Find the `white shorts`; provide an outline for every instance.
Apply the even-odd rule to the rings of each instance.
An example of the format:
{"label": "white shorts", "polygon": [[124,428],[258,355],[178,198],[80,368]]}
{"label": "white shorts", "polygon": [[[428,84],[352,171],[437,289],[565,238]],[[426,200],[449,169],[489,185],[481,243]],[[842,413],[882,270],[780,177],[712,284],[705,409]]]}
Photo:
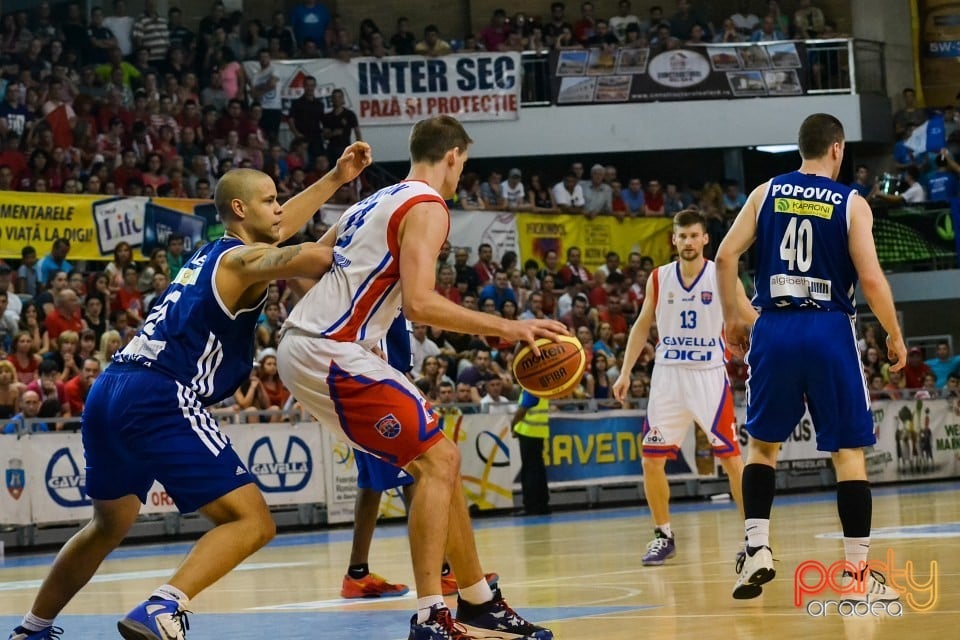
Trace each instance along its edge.
{"label": "white shorts", "polygon": [[717,457],[728,457],[740,454],[737,436],[732,394],[724,368],[699,369],[661,364],[654,367],[646,418],[644,422],[642,447],[644,456],[676,458],[691,423],[696,423],[707,436]]}
{"label": "white shorts", "polygon": [[355,343],[342,342],[310,336],[294,331],[288,331],[283,336],[278,347],[277,362],[279,376],[296,400],[324,426],[352,445],[398,467],[405,466],[444,437],[438,421],[426,400],[410,380],[372,352]]}

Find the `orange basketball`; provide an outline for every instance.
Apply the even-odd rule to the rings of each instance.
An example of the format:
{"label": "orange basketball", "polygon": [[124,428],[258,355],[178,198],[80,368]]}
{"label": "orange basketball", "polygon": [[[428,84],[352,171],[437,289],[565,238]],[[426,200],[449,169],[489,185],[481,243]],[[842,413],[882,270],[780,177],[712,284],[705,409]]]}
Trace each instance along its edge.
{"label": "orange basketball", "polygon": [[540,355],[536,356],[528,344],[523,346],[514,359],[513,366],[514,375],[520,385],[532,394],[542,398],[554,398],[564,395],[580,382],[586,365],[586,356],[582,347],[577,339],[563,335],[558,342],[545,338],[538,339],[536,343],[540,350]]}

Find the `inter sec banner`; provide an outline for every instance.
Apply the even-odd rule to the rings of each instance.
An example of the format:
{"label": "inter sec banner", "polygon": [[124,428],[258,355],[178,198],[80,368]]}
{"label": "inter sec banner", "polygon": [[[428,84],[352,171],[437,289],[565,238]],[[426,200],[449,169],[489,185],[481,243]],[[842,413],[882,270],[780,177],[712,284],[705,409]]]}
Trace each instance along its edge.
{"label": "inter sec banner", "polygon": [[144,259],[151,246],[163,246],[171,232],[185,234],[185,249],[188,253],[206,239],[206,229],[216,217],[215,207],[209,201],[185,199],[54,194],[10,191],[0,191],[0,258],[20,258],[22,247],[33,246],[41,257],[49,251],[53,241],[62,238],[70,241],[68,260],[101,260],[111,257],[114,249],[121,242],[126,242],[136,249],[141,249],[139,259]]}
{"label": "inter sec banner", "polygon": [[[480,52],[448,55],[436,58],[418,56],[364,57],[352,59],[348,64],[330,59],[273,61],[271,67],[277,80],[275,88],[260,99],[264,108],[288,111],[291,102],[303,95],[304,78],[311,76],[317,80],[317,97],[326,101],[326,109],[331,109],[330,96],[335,88],[343,91],[347,108],[355,112],[362,126],[411,124],[425,117],[448,114],[462,121],[513,120],[519,118],[520,90],[522,70],[520,53],[514,52]],[[245,66],[248,77],[253,78],[261,72],[258,61],[248,61]]]}
{"label": "inter sec banner", "polygon": [[[805,93],[807,52],[803,43],[784,41],[764,43],[714,44],[703,46],[686,46],[661,52],[648,48],[600,48],[559,50],[551,54],[554,99],[556,105],[594,103],[645,102],[675,100],[718,99],[772,96],[795,96]],[[836,55],[825,50],[816,55]]]}

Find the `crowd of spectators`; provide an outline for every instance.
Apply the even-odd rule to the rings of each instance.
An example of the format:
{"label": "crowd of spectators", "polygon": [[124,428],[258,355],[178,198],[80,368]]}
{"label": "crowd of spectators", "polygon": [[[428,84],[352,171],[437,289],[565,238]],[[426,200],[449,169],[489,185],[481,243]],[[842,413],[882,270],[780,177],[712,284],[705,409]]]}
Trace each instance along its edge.
{"label": "crowd of spectators", "polygon": [[[0,262],[0,421],[7,433],[16,431],[19,418],[78,418],[92,381],[111,364],[111,356],[128,343],[153,310],[155,301],[184,264],[184,238],[173,234],[164,248],[155,249],[146,264],[136,264],[130,245],[118,244],[113,260],[106,264],[70,264],[68,242],[58,239],[42,259],[28,246],[18,269]],[[619,406],[610,396],[611,385],[621,371],[627,334],[644,300],[646,282],[655,265],[652,259],[634,251],[623,262],[616,252],[608,252],[605,263],[592,271],[583,266],[580,248],[568,247],[563,256],[549,250],[541,262],[531,258],[520,263],[516,254],[508,251],[496,262],[491,245],[481,243],[474,258],[469,247],[453,247],[446,242],[437,261],[438,293],[461,306],[508,318],[553,318],[563,322],[584,346],[588,368],[571,396],[576,400],[594,401],[590,406],[601,409]],[[454,333],[414,324],[410,340],[415,363],[410,378],[438,407],[451,403],[475,403],[481,411],[511,411],[520,391],[511,370],[516,345],[502,338]],[[296,403],[277,376],[276,353],[280,328],[295,299],[283,282],[271,283],[256,335],[257,359],[249,380],[220,407],[240,421],[281,421]],[[903,372],[891,372],[878,326],[866,325],[861,343],[865,374],[873,397],[960,398],[960,356],[952,355],[949,342],[941,342],[925,362],[921,347],[913,347]],[[657,336],[655,327],[632,373],[630,404],[638,407],[649,392]],[[748,369],[743,362],[734,358],[726,365],[733,389],[742,396]],[[64,428],[64,422],[39,423],[38,430]],[[751,276],[743,269],[740,276],[748,292],[752,290]]]}

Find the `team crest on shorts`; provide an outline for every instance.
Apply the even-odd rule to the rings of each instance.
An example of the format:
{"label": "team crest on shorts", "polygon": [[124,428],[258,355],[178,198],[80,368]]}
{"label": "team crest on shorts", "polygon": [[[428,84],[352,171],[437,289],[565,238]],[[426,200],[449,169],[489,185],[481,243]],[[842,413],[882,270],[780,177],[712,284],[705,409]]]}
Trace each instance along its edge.
{"label": "team crest on shorts", "polygon": [[389,414],[376,421],[375,428],[382,437],[389,439],[393,439],[400,435],[401,429],[401,424],[395,417],[393,414]]}
{"label": "team crest on shorts", "polygon": [[708,305],[712,302],[713,298],[713,293],[710,291],[701,291],[701,301],[704,305]]}

